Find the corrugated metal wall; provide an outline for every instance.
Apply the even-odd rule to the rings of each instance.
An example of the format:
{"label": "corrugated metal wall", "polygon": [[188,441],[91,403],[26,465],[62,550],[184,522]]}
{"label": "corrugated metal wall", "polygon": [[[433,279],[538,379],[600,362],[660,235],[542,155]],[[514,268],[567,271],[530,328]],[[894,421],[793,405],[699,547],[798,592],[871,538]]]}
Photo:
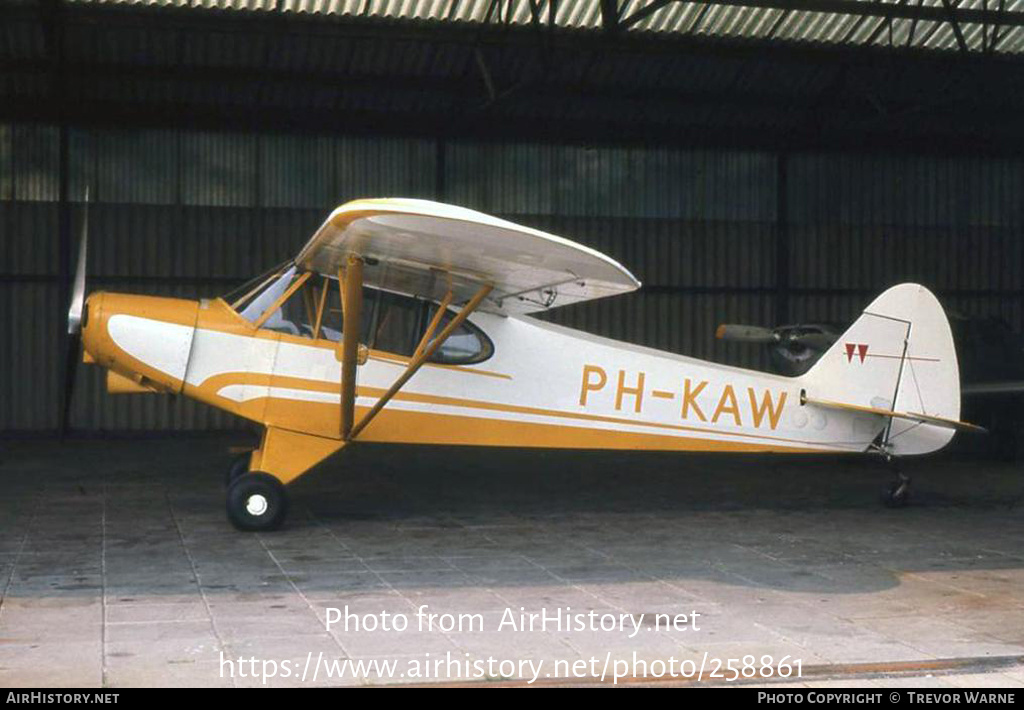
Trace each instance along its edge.
{"label": "corrugated metal wall", "polygon": [[[89,288],[187,296],[214,296],[295,253],[335,204],[360,196],[403,196],[444,199],[565,235],[611,254],[633,270],[646,286],[637,294],[553,311],[551,318],[568,325],[669,350],[752,367],[764,363],[761,350],[715,342],[714,327],[725,320],[772,324],[782,307],[790,320],[848,320],[882,287],[910,277],[941,291],[950,306],[971,314],[999,315],[1021,328],[1024,281],[1024,163],[1017,161],[659,150],[453,143],[413,139],[337,138],[164,131],[70,130],[66,137],[67,183],[75,236],[86,184],[91,188]],[[44,431],[56,428],[65,305],[60,298],[61,133],[54,127],[0,125],[0,431]],[[106,396],[97,368],[82,367],[71,425],[80,430],[188,430],[239,427],[241,423],[194,402],[161,396]]]}
{"label": "corrugated metal wall", "polygon": [[795,292],[793,312],[803,318],[846,320],[861,309],[866,299],[881,287],[908,280],[922,282],[941,294],[946,308],[969,315],[1001,317],[1015,327],[1022,328],[1022,292],[1024,277],[1024,163],[1018,160],[851,156],[795,156],[789,167],[788,199],[790,224],[791,282]]}

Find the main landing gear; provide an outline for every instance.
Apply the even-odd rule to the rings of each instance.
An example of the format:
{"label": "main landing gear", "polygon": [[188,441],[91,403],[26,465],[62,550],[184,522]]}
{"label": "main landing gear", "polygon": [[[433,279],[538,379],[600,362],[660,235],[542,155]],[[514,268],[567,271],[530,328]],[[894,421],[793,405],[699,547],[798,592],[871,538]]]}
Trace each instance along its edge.
{"label": "main landing gear", "polygon": [[346,441],[270,427],[266,427],[260,446],[256,450],[235,456],[226,472],[227,492],[226,505],[227,517],[235,528],[245,531],[267,531],[279,528],[285,520],[289,506],[286,486],[308,471],[315,465],[346,445]]}

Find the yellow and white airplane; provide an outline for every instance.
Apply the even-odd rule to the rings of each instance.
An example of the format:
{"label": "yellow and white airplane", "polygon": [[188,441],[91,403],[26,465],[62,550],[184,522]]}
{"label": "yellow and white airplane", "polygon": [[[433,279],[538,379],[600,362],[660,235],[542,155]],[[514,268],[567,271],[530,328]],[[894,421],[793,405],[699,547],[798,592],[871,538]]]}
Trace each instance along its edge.
{"label": "yellow and white airplane", "polygon": [[[940,450],[961,427],[958,367],[949,326],[941,306],[928,290],[916,284],[898,285],[882,293],[807,374],[791,378],[721,365],[602,338],[527,317],[550,308],[633,291],[641,286],[629,271],[605,255],[565,239],[456,206],[411,199],[367,199],[339,206],[294,259],[228,295],[200,301],[98,292],[84,300],[86,237],[83,233],[69,319],[69,333],[84,344],[84,360],[107,368],[109,392],[167,392],[189,396],[264,425],[261,445],[228,473],[227,516],[239,529],[264,530],[279,526],[287,513],[286,485],[336,451],[358,441],[552,448],[746,452],[878,452],[888,457]],[[906,494],[906,479],[893,488],[894,502]]]}

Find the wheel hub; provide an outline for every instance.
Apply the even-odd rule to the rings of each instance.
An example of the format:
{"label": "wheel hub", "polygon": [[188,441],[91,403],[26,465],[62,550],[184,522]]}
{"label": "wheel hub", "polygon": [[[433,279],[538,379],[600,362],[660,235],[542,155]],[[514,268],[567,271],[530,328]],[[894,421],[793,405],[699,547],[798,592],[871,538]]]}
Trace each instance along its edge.
{"label": "wheel hub", "polygon": [[257,517],[263,515],[267,510],[269,506],[266,497],[260,494],[253,494],[246,499],[246,510],[249,514]]}

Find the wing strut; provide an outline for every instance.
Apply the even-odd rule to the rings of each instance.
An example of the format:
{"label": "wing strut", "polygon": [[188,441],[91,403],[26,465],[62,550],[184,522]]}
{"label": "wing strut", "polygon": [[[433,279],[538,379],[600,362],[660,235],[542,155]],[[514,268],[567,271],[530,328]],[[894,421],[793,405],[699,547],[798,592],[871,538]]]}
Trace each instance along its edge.
{"label": "wing strut", "polygon": [[358,362],[359,339],[362,331],[363,260],[359,256],[349,255],[344,273],[339,269],[339,291],[343,313],[341,387],[341,411],[340,422],[342,439],[349,440],[354,422],[354,406],[356,390],[356,373]]}
{"label": "wing strut", "polygon": [[[430,343],[430,338],[440,321],[440,315],[435,316],[405,370],[355,427],[351,429],[346,438],[350,440],[355,439],[406,383],[480,304],[487,296],[493,288],[491,284],[484,284],[460,311],[441,331],[435,340]],[[450,291],[437,313],[442,314],[447,309],[443,308],[452,300]],[[348,331],[347,322],[348,313],[346,309],[346,332]],[[343,390],[343,402],[345,402],[345,394]],[[354,404],[354,392],[351,400]]]}

